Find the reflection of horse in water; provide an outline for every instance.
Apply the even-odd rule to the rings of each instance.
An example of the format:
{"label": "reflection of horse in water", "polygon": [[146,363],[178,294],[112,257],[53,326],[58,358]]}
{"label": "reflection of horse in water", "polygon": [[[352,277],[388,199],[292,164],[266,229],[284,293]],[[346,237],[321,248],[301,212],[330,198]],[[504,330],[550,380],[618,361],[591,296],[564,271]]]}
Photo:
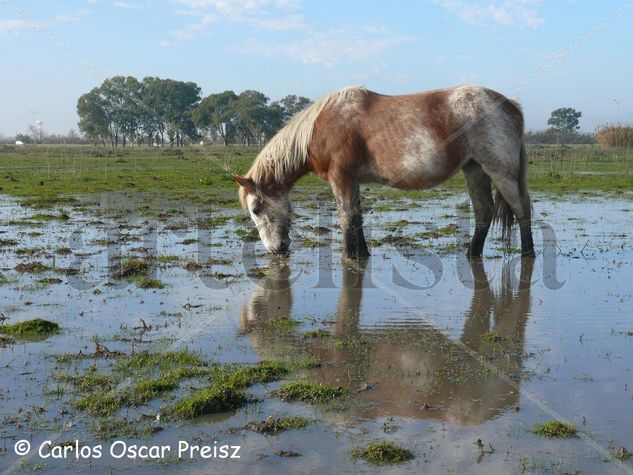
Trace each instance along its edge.
{"label": "reflection of horse in water", "polygon": [[368,328],[359,328],[360,313],[363,288],[364,267],[345,268],[337,309],[336,322],[332,330],[333,339],[308,339],[294,330],[282,331],[266,323],[270,317],[291,317],[292,296],[287,263],[271,261],[270,273],[242,310],[242,326],[260,357],[282,359],[303,350],[319,358],[324,364],[310,373],[309,378],[335,386],[347,387],[350,391],[371,388],[358,393],[352,413],[358,417],[397,416],[440,419],[459,425],[474,425],[479,424],[518,404],[520,375],[522,371],[525,331],[530,304],[530,288],[533,265],[532,260],[523,260],[518,288],[512,289],[512,260],[504,266],[499,292],[492,291],[481,260],[470,260],[475,287],[460,339],[456,342],[428,323]]}

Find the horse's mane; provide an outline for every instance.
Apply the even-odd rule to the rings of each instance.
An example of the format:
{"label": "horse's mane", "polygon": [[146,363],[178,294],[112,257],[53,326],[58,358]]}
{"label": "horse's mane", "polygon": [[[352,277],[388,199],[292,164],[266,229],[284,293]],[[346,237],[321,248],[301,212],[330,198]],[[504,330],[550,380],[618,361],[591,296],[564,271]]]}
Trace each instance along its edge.
{"label": "horse's mane", "polygon": [[257,183],[271,175],[277,183],[283,183],[285,177],[307,162],[308,158],[308,149],[313,133],[315,122],[322,111],[327,107],[336,106],[354,99],[360,95],[364,95],[368,91],[362,86],[353,86],[341,89],[321,98],[297,114],[266,144],[257,157],[246,176],[251,178]]}

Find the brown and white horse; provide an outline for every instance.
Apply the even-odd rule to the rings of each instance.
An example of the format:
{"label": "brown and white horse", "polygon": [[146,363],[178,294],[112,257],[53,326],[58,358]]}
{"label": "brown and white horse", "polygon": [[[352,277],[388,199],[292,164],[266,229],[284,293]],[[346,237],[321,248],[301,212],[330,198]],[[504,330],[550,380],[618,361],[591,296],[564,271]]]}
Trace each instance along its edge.
{"label": "brown and white horse", "polygon": [[[291,204],[288,194],[296,180],[311,171],[330,183],[337,204],[344,241],[345,256],[358,259],[369,255],[363,232],[359,183],[379,182],[403,189],[424,189],[439,185],[461,169],[465,177],[475,216],[475,230],[468,252],[469,256],[480,256],[492,221],[496,216],[502,222],[504,235],[508,237],[515,216],[519,224],[523,257],[534,257],[531,229],[531,205],[527,187],[527,167],[523,136],[523,115],[515,102],[492,90],[473,85],[409,95],[386,96],[358,87],[345,88],[322,98],[295,116],[262,150],[245,176],[234,176],[240,187],[240,201],[250,214],[268,251],[274,253],[287,253],[290,240]],[[498,191],[493,202],[492,184]]]}

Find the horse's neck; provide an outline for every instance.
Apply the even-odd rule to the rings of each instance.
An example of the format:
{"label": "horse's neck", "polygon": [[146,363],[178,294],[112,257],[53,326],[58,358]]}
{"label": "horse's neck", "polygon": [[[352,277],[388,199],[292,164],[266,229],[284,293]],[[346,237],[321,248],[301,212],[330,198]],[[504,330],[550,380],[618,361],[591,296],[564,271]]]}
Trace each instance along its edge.
{"label": "horse's neck", "polygon": [[271,194],[284,194],[290,191],[294,185],[295,182],[310,171],[310,167],[308,163],[300,165],[289,171],[279,178],[279,176],[275,177],[274,173],[270,172],[265,175],[259,183],[263,190]]}

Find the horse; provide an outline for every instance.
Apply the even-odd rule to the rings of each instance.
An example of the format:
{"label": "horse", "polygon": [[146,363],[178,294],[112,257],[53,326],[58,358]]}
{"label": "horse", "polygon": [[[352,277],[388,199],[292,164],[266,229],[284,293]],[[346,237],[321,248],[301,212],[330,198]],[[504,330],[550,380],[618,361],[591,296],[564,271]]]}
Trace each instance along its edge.
{"label": "horse", "polygon": [[[467,253],[469,257],[480,257],[493,219],[501,222],[503,238],[509,240],[515,217],[520,229],[522,257],[535,257],[531,228],[531,203],[527,186],[527,160],[523,138],[524,120],[519,104],[488,88],[467,85],[413,94],[390,96],[377,93],[360,86],[348,87],[324,96],[293,117],[262,149],[246,174],[233,176],[239,187],[239,197],[242,207],[247,209],[267,250],[274,254],[287,254],[290,242],[291,208],[289,193],[296,181],[311,171],[330,184],[337,206],[344,243],[343,256],[352,259],[367,258],[369,254],[362,227],[363,222],[359,184],[369,182],[385,184],[401,189],[427,189],[443,183],[461,169],[464,175],[475,217],[475,228]],[[493,184],[496,191],[495,199],[492,193]]]}

